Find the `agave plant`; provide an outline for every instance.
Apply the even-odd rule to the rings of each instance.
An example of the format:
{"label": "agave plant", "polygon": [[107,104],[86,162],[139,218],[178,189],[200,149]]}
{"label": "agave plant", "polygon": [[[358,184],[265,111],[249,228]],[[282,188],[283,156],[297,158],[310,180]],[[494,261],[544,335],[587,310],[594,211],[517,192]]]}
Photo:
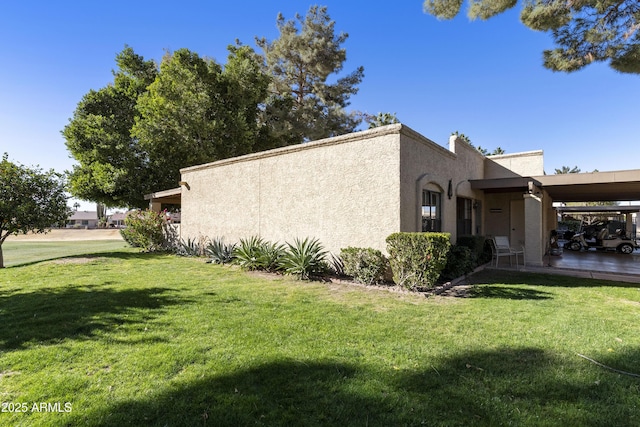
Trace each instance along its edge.
{"label": "agave plant", "polygon": [[247,239],[242,238],[234,251],[235,262],[243,269],[250,270],[257,270],[263,268],[263,262],[261,258],[261,249],[264,244],[264,240],[261,237],[253,236]]}
{"label": "agave plant", "polygon": [[281,261],[285,253],[285,247],[284,245],[263,241],[262,245],[259,248],[259,253],[258,262],[262,269],[272,272],[278,271],[282,269]]}
{"label": "agave plant", "polygon": [[215,238],[207,245],[205,249],[205,253],[210,257],[212,263],[219,264],[226,264],[232,262],[234,258],[234,251],[236,247],[236,243],[230,244],[225,244],[222,238]]}
{"label": "agave plant", "polygon": [[189,238],[185,241],[184,239],[180,241],[176,251],[178,255],[185,256],[198,256],[202,255],[203,249],[203,244],[201,243],[201,239],[193,239]]}
{"label": "agave plant", "polygon": [[293,243],[287,243],[287,249],[281,260],[281,264],[285,273],[295,275],[304,280],[308,280],[311,276],[324,274],[327,270],[327,266],[326,259],[327,253],[317,239],[312,240],[308,238],[301,240],[296,238]]}

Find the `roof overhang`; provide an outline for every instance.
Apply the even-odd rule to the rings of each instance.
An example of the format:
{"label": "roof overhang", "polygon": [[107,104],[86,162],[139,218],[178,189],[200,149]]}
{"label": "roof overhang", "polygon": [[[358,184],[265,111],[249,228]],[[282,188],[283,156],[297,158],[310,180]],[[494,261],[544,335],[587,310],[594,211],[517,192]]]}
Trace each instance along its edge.
{"label": "roof overhang", "polygon": [[635,213],[640,212],[640,205],[607,205],[603,206],[556,206],[554,207],[558,212],[563,213],[603,213],[618,214]]}
{"label": "roof overhang", "polygon": [[181,204],[181,197],[182,187],[151,193],[144,196],[144,199],[149,201],[153,203],[174,204]]}
{"label": "roof overhang", "polygon": [[499,178],[487,179],[469,180],[472,189],[484,190],[487,193],[512,192],[522,191],[523,192],[527,192],[531,190],[533,186],[540,187],[541,183],[536,179],[529,177],[511,177],[507,178]]}
{"label": "roof overhang", "polygon": [[625,201],[640,200],[640,170],[563,174],[539,176],[534,178],[540,181],[543,187],[554,201],[563,202],[600,201]]}
{"label": "roof overhang", "polygon": [[543,188],[555,202],[596,202],[640,200],[640,170],[560,174],[529,177],[517,177],[470,180],[471,188],[485,191],[487,193],[510,192],[530,192],[533,186]]}

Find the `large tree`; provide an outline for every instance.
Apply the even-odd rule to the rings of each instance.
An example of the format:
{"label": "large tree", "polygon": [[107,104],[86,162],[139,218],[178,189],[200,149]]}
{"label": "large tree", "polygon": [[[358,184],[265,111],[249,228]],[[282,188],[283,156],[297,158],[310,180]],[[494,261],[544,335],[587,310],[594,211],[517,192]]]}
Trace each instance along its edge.
{"label": "large tree", "polygon": [[114,73],[114,82],[99,90],[92,90],[80,101],[73,117],[63,131],[68,149],[79,164],[69,173],[71,193],[78,198],[98,202],[110,207],[122,206],[143,208],[146,204],[143,194],[178,186],[180,168],[269,148],[268,132],[259,124],[258,115],[267,93],[269,78],[264,72],[259,58],[251,48],[244,46],[232,46],[225,68],[212,60],[204,59],[185,48],[165,55],[159,68],[153,61],[146,61],[128,46],[116,58],[118,68]]}
{"label": "large tree", "polygon": [[158,189],[148,178],[151,171],[147,154],[140,147],[136,138],[131,135],[131,130],[138,116],[137,107],[138,99],[155,79],[157,74],[157,67],[153,61],[146,61],[128,46],[116,58],[118,69],[114,72],[114,82],[101,89],[89,91],[79,103],[69,123],[62,132],[68,149],[78,163],[69,174],[69,184],[71,193],[77,198],[97,202],[109,207],[145,207],[145,202],[142,195]]}
{"label": "large tree", "polygon": [[260,134],[257,118],[259,103],[264,100],[269,79],[263,73],[251,49],[245,46],[232,47],[226,68],[212,60],[203,58],[187,49],[181,49],[165,56],[156,79],[138,101],[138,110],[140,114],[131,132],[138,139],[140,146],[148,155],[153,172],[155,185],[159,188],[172,188],[179,182],[181,168],[249,153],[259,144]]}
{"label": "large tree", "polygon": [[[580,69],[593,62],[608,62],[613,69],[626,73],[640,73],[640,3],[636,0],[522,0],[523,6],[520,16],[521,21],[527,26],[532,29],[551,33],[557,48],[544,51],[544,66],[554,71],[572,72]],[[488,19],[515,6],[519,0],[470,0],[468,15],[471,19]],[[441,19],[451,19],[459,14],[463,0],[424,0],[424,11]]]}
{"label": "large tree", "polygon": [[269,97],[266,103],[263,118],[264,122],[279,145],[284,145],[323,138],[351,132],[360,124],[361,118],[359,114],[345,112],[350,96],[356,94],[364,73],[363,67],[359,67],[353,72],[330,83],[330,78],[340,73],[346,60],[346,51],[341,45],[349,38],[347,33],[335,33],[335,22],[330,19],[326,7],[312,6],[305,17],[296,14],[296,20],[285,20],[282,14],[278,14],[277,25],[280,33],[279,38],[270,42],[263,38],[256,39],[256,43],[263,51],[264,61],[267,72],[273,79],[269,87]]}
{"label": "large tree", "polygon": [[42,233],[48,231],[52,226],[62,224],[67,220],[70,213],[65,192],[65,185],[63,177],[53,171],[43,172],[39,169],[32,169],[9,161],[6,152],[0,162],[0,268],[4,267],[2,245],[9,235],[31,232]]}

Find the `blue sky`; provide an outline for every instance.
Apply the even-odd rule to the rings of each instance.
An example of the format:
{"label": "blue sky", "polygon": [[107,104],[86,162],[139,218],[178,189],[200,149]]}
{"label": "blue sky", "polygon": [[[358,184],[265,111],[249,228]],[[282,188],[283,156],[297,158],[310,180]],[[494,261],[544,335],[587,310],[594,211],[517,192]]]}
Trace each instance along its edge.
{"label": "blue sky", "polygon": [[[346,73],[364,65],[365,77],[358,94],[353,97],[350,108],[374,114],[378,112],[395,112],[401,122],[446,147],[449,135],[456,130],[470,136],[472,143],[490,149],[501,147],[508,153],[544,149],[546,173],[562,166],[578,166],[582,171],[640,169],[638,139],[640,124],[637,105],[640,98],[640,76],[616,73],[604,64],[592,65],[575,74],[553,73],[542,67],[542,50],[554,47],[549,36],[528,29],[518,21],[519,8],[486,22],[471,22],[463,15],[452,21],[439,21],[423,13],[421,0],[394,2],[329,0],[317,4],[326,5],[338,31],[348,32]],[[60,134],[82,96],[91,89],[99,89],[111,82],[115,56],[127,44],[147,59],[160,60],[165,51],[185,48],[226,63],[226,47],[237,39],[254,47],[254,36],[277,39],[276,16],[281,11],[289,20],[297,13],[304,15],[312,4],[304,1],[161,1],[127,1],[93,2],[24,0],[19,2],[5,2],[0,9],[0,44],[3,64],[0,68],[0,153],[8,151],[11,161],[64,171],[73,165]]]}

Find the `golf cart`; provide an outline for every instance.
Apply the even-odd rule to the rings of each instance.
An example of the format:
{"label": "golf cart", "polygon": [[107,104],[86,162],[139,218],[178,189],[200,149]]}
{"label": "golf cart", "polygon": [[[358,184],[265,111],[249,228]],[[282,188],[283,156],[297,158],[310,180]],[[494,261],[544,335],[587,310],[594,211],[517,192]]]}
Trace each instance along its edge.
{"label": "golf cart", "polygon": [[600,250],[614,250],[620,253],[626,254],[630,254],[639,247],[635,240],[628,237],[623,223],[616,221],[598,221],[596,223],[581,227],[581,231],[575,234],[563,247],[575,251],[586,250],[593,248]]}

